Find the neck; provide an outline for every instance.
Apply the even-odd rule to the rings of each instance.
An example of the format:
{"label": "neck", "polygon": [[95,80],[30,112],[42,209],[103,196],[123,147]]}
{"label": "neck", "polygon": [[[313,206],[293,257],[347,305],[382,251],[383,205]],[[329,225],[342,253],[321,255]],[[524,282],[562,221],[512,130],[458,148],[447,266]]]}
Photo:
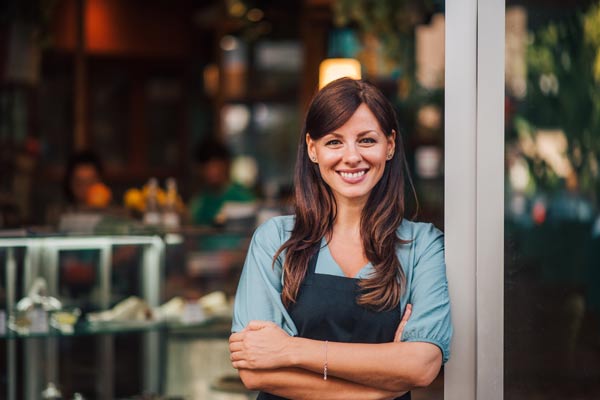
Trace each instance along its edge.
{"label": "neck", "polygon": [[359,203],[337,202],[337,212],[336,219],[334,223],[334,232],[339,232],[345,235],[351,234],[352,235],[360,235],[360,227],[362,212],[364,207],[364,203]]}

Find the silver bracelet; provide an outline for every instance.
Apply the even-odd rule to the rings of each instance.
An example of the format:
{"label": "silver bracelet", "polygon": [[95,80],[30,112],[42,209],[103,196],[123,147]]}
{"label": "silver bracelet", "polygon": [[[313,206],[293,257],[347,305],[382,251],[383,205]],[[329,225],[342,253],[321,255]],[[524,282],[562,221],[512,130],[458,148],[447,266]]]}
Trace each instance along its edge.
{"label": "silver bracelet", "polygon": [[328,359],[327,354],[328,346],[328,342],[326,339],[325,344],[325,359],[323,373],[323,379],[326,380],[327,380],[328,367]]}

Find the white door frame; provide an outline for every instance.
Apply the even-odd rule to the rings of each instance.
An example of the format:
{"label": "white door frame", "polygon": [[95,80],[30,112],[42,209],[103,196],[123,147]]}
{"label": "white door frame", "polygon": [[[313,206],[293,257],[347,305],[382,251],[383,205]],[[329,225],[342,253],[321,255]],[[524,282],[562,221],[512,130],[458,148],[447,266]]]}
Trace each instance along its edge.
{"label": "white door frame", "polygon": [[504,264],[503,260],[504,226],[504,66],[505,0],[454,0],[446,2],[445,128],[445,232],[447,269],[452,307],[454,333],[451,358],[445,368],[444,399],[449,400],[503,400]]}

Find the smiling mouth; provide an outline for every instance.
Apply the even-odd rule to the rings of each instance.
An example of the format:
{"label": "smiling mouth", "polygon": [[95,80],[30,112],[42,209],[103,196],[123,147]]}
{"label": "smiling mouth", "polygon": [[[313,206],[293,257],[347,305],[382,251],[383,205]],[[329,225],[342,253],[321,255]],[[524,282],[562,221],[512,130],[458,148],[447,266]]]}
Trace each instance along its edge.
{"label": "smiling mouth", "polygon": [[342,178],[349,179],[356,179],[361,177],[365,175],[368,171],[367,169],[359,171],[354,172],[350,172],[340,171],[338,172]]}

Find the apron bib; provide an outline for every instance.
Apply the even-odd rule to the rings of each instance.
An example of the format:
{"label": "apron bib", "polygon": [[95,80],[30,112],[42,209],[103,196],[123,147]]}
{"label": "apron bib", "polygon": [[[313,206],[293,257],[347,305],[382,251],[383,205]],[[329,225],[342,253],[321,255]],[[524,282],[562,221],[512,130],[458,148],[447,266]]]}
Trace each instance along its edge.
{"label": "apron bib", "polygon": [[[306,276],[300,287],[296,302],[289,307],[288,311],[298,330],[298,337],[324,341],[355,343],[379,343],[392,342],[397,328],[401,319],[400,308],[396,307],[392,310],[381,312],[375,312],[357,304],[356,300],[360,290],[357,279],[315,273],[318,256],[318,251],[310,260]],[[261,392],[256,400],[286,400],[285,398],[267,393]],[[411,400],[410,391],[395,400]]]}

